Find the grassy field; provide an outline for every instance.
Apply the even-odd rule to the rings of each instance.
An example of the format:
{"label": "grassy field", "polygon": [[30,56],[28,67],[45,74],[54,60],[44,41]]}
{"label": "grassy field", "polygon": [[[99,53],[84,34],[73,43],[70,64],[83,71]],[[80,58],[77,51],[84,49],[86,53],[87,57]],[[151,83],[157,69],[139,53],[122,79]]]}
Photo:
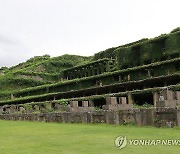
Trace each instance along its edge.
{"label": "grassy field", "polygon": [[3,154],[9,153],[16,154],[42,154],[46,153],[51,154],[85,154],[114,154],[122,153],[145,154],[162,153],[175,154],[180,153],[180,146],[131,146],[129,145],[123,149],[120,150],[115,146],[114,141],[117,136],[127,136],[128,139],[180,139],[180,128],[157,128],[149,127],[127,126],[119,126],[103,124],[66,124],[35,122],[9,121],[4,121],[0,120],[0,153]]}

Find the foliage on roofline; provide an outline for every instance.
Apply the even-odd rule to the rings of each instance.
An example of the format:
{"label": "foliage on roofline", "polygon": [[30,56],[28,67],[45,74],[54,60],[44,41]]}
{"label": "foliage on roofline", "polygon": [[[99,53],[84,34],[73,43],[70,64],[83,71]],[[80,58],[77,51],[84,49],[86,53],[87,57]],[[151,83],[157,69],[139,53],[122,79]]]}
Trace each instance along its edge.
{"label": "foliage on roofline", "polygon": [[180,30],[176,30],[178,31],[172,32],[174,33],[162,34],[156,37],[148,39],[143,40],[145,41],[138,42],[134,44],[127,46],[120,46],[113,51],[116,52],[120,49],[123,48],[129,48],[139,46],[145,43],[149,43],[159,40],[170,37],[172,35],[176,34],[180,34]]}
{"label": "foliage on roofline", "polygon": [[[64,54],[64,55],[56,57],[48,58],[46,58],[42,61],[38,61],[35,63],[31,63],[25,67],[18,69],[20,70],[13,69],[19,66],[17,65],[13,67],[9,67],[11,68],[7,69],[6,73],[11,72],[11,73],[15,73],[17,71],[27,71],[27,69],[33,69],[41,65],[44,65],[49,62],[50,63],[54,61],[56,61],[56,59],[63,58],[66,56],[72,56],[79,57],[87,59],[91,57],[89,57],[76,55],[72,55]],[[18,65],[21,65],[26,64],[29,60],[27,60],[27,62],[21,63]],[[44,57],[42,56],[36,56],[39,57]]]}
{"label": "foliage on roofline", "polygon": [[88,64],[77,65],[77,66],[66,69],[62,70],[65,71],[67,71],[75,69],[81,67],[89,66],[90,65],[104,61],[108,61],[113,59],[106,58],[102,58],[104,59],[101,59],[87,63]]}
{"label": "foliage on roofline", "polygon": [[135,71],[139,69],[144,69],[150,67],[158,66],[164,64],[171,63],[176,61],[180,61],[180,58],[176,58],[174,59],[168,60],[166,61],[158,62],[146,65],[139,66],[135,67],[122,70],[120,70],[112,72],[108,72],[98,75],[89,77],[79,78],[81,79],[77,78],[72,80],[69,80],[65,81],[52,84],[47,84],[40,86],[32,87],[20,90],[14,93],[15,94],[31,91],[38,90],[49,87],[59,86],[60,85],[64,85],[68,84],[75,83],[82,81],[94,79],[100,78],[113,75],[121,73],[125,73],[131,71]]}
{"label": "foliage on roofline", "polygon": [[179,32],[180,31],[180,27],[178,27],[174,29],[170,32],[172,33]]}
{"label": "foliage on roofline", "polygon": [[22,74],[33,75],[42,75],[53,76],[57,76],[60,74],[58,73],[48,73],[36,72],[32,72],[20,70],[17,71],[12,74],[16,74],[14,75],[18,74]]}
{"label": "foliage on roofline", "polygon": [[[178,85],[173,85],[165,87],[148,88],[147,89],[139,90],[130,91],[115,93],[99,95],[95,95],[84,97],[75,98],[69,99],[64,99],[67,100],[71,101],[74,100],[80,100],[78,101],[86,100],[90,100],[104,98],[111,96],[111,97],[116,96],[116,97],[121,96],[126,96],[130,93],[135,95],[136,94],[144,94],[157,92],[161,90],[170,89],[168,90],[173,90],[177,91],[180,90],[180,84],[176,84]],[[13,104],[21,104],[24,102],[22,101],[28,100],[32,100],[33,103],[35,98],[36,99],[45,98],[49,96],[53,97],[59,94],[60,93],[49,93],[47,94],[39,95],[26,97],[13,99],[13,100],[0,101],[0,105]],[[58,100],[54,100],[54,102],[58,102]],[[46,102],[45,100],[44,102]],[[52,100],[51,102],[53,102]]]}
{"label": "foliage on roofline", "polygon": [[106,54],[112,52],[111,54],[115,52],[116,49],[123,47],[127,47],[138,44],[139,43],[143,42],[148,40],[148,38],[142,38],[144,39],[140,39],[140,40],[129,43],[115,47],[112,47],[102,51],[98,52],[99,53],[94,54],[94,59],[99,59],[101,57],[102,59],[101,55]]}

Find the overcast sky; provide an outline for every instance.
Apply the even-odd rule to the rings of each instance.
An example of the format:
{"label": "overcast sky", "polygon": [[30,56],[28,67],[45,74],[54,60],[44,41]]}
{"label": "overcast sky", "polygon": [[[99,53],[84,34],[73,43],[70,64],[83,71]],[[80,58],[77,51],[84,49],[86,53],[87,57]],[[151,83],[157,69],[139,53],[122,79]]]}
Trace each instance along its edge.
{"label": "overcast sky", "polygon": [[163,33],[168,33],[173,29],[180,26],[180,0],[0,0],[0,66],[11,66],[27,60],[29,58],[35,56],[47,54],[54,56],[59,56],[65,54],[76,54],[86,56],[92,55],[98,52],[111,47],[117,46],[144,38],[151,38],[159,35]]}

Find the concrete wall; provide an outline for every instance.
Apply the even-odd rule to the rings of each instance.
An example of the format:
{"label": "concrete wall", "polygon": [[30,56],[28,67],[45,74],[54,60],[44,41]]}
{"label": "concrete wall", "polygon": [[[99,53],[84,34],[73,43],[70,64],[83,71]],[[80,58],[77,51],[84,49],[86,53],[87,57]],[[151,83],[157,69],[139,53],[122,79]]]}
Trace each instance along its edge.
{"label": "concrete wall", "polygon": [[153,94],[153,98],[154,106],[157,107],[165,107],[176,108],[176,107],[180,102],[180,93],[179,91],[165,90],[160,92],[156,92]]}
{"label": "concrete wall", "polygon": [[104,111],[82,112],[71,112],[49,113],[40,113],[34,114],[36,113],[22,114],[0,114],[0,119],[5,120],[15,120],[36,121],[53,122],[64,123],[98,123],[119,124],[130,124],[128,123],[135,124],[141,126],[150,126],[163,127],[161,126],[169,127],[180,126],[180,109],[161,108],[155,109],[156,108],[152,108],[150,109],[139,109],[115,111]]}

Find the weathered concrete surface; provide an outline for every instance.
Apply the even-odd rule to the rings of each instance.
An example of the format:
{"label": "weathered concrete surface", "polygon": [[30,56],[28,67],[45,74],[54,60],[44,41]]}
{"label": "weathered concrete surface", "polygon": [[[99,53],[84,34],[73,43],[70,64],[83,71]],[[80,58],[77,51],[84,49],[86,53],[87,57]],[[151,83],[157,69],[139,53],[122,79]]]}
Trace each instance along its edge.
{"label": "weathered concrete surface", "polygon": [[133,109],[133,104],[128,104],[127,99],[126,97],[118,97],[120,98],[116,97],[107,97],[106,100],[106,105],[103,105],[103,110],[111,110],[109,111],[115,110],[113,111],[118,110],[128,110]]}
{"label": "weathered concrete surface", "polygon": [[179,101],[175,100],[163,100],[165,101],[160,101],[156,102],[156,107],[163,107],[176,108],[177,105]]}
{"label": "weathered concrete surface", "polygon": [[155,92],[153,96],[153,98],[154,106],[158,108],[161,107],[165,107],[174,108],[174,109],[176,108],[179,103],[180,105],[180,93],[179,91],[165,90],[164,91],[157,93],[159,92]]}
{"label": "weathered concrete surface", "polygon": [[180,109],[164,108],[152,108],[148,109],[135,109],[131,110],[111,111],[104,111],[82,112],[70,112],[48,113],[40,113],[12,114],[0,114],[0,119],[7,120],[17,120],[36,121],[52,122],[65,123],[98,123],[119,124],[126,124],[130,123],[135,124],[141,126],[152,126],[163,127],[161,126],[169,127],[180,126]]}

